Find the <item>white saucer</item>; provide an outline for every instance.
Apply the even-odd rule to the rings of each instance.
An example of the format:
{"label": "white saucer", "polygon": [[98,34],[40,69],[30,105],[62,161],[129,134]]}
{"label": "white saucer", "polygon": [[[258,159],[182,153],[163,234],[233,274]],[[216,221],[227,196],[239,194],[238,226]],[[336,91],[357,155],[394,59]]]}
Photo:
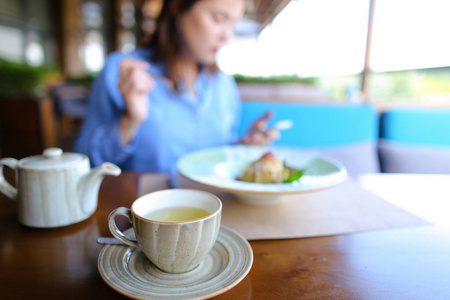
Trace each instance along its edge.
{"label": "white saucer", "polygon": [[[253,254],[251,246],[245,238],[230,228],[221,226],[218,238],[213,248],[202,263],[195,269],[189,272],[180,274],[169,274],[158,269],[149,261],[140,249],[122,245],[105,245],[98,256],[98,269],[105,282],[115,290],[120,293],[135,299],[185,299],[200,298],[204,299],[216,296],[225,292],[233,287],[243,280],[251,268],[253,261]],[[123,233],[133,238],[134,232],[131,227]]]}

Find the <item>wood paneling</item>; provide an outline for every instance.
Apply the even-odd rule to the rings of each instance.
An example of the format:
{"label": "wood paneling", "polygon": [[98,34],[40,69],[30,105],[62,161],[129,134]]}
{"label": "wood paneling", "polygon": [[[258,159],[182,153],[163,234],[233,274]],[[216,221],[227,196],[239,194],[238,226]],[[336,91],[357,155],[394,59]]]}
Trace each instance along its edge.
{"label": "wood paneling", "polygon": [[53,106],[49,98],[43,98],[39,99],[0,100],[0,157],[11,157],[19,159],[32,155],[40,154],[45,148],[56,146],[55,137],[55,130],[53,116]]}

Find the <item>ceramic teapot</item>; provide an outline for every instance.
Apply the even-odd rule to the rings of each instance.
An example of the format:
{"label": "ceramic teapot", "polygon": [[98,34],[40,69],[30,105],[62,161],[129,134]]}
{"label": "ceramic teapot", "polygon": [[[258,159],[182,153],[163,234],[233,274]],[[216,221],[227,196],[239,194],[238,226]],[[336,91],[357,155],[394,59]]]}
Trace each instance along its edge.
{"label": "ceramic teapot", "polygon": [[[42,228],[60,227],[80,222],[90,217],[97,210],[98,192],[104,175],[112,175],[117,176],[121,173],[121,169],[112,163],[105,163],[91,170],[88,156],[77,153],[64,152],[58,148],[49,148],[44,150],[43,155],[32,156],[19,160],[12,158],[4,158],[0,160],[0,191],[8,197],[18,202],[18,216],[19,222],[26,226]],[[12,186],[4,177],[3,170],[4,165],[15,171],[17,188]]]}

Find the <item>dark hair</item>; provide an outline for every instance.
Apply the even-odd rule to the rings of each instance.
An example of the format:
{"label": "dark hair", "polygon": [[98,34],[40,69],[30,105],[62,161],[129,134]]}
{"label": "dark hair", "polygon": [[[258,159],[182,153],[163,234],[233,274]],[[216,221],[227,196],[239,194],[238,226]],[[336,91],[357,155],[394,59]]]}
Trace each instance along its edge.
{"label": "dark hair", "polygon": [[[156,25],[156,30],[154,35],[150,41],[148,46],[153,48],[155,52],[152,58],[153,61],[161,61],[167,64],[168,75],[176,84],[180,82],[179,73],[177,67],[177,62],[182,55],[183,51],[183,43],[181,34],[178,27],[178,17],[190,10],[199,0],[164,0],[159,17],[157,18]],[[218,68],[215,65],[206,67],[211,70],[215,70]]]}
{"label": "dark hair", "polygon": [[182,44],[181,37],[178,29],[177,20],[178,16],[188,11],[198,0],[164,0],[159,17],[157,19],[156,31],[150,43],[150,46],[154,47],[156,52],[155,54],[157,59],[161,59],[165,61],[169,61],[171,57],[180,55]]}

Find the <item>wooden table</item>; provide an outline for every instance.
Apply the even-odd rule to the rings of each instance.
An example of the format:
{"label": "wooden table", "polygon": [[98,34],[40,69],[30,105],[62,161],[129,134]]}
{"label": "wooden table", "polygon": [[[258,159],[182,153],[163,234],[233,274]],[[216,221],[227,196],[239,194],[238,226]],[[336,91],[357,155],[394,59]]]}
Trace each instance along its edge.
{"label": "wooden table", "polygon": [[[234,288],[216,298],[219,299],[450,299],[450,231],[445,222],[438,226],[426,226],[358,233],[348,235],[284,240],[254,241],[250,242],[254,253],[254,264],[246,278]],[[32,229],[18,224],[16,214],[18,205],[4,196],[0,195],[0,231],[2,235],[0,246],[0,299],[120,299],[127,298],[108,286],[102,279],[97,269],[97,259],[102,246],[95,243],[98,236],[111,236],[107,226],[107,215],[115,208],[121,206],[129,207],[137,195],[137,182],[140,174],[126,172],[118,177],[105,177],[100,189],[98,210],[91,218],[78,224],[56,229]],[[372,174],[372,178],[362,182],[370,188],[383,192],[383,187],[393,180],[407,184],[407,180],[417,181],[419,177],[409,175],[393,177]],[[450,212],[441,213],[446,204],[423,199],[428,211],[436,211],[436,215],[447,216]],[[431,176],[422,181],[422,188],[436,181]],[[127,221],[123,220],[122,226],[126,226]],[[450,175],[444,178],[450,182]],[[449,188],[448,183],[443,189]]]}

